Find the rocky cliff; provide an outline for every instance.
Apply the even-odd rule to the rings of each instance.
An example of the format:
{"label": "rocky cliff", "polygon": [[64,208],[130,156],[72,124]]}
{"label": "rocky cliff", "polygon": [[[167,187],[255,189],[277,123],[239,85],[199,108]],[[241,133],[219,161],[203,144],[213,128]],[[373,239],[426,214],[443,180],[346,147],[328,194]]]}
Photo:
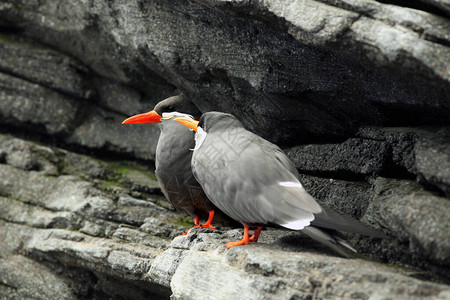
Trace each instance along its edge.
{"label": "rocky cliff", "polygon": [[[450,221],[450,69],[450,6],[447,0],[381,1],[364,0],[224,1],[163,1],[119,0],[55,1],[5,0],[0,3],[0,289],[1,298],[110,299],[226,299],[450,299]],[[386,241],[353,235],[346,236],[360,253],[357,259],[344,259],[299,233],[273,228],[263,231],[260,243],[226,250],[222,243],[241,237],[241,229],[222,224],[218,230],[193,230],[185,237],[176,237],[189,226],[189,220],[177,213],[163,197],[152,172],[158,129],[150,125],[121,126],[121,121],[130,115],[150,110],[158,100],[182,92],[203,111],[216,110],[234,113],[249,129],[283,147],[300,172],[306,189],[321,202],[354,216],[392,236]]]}

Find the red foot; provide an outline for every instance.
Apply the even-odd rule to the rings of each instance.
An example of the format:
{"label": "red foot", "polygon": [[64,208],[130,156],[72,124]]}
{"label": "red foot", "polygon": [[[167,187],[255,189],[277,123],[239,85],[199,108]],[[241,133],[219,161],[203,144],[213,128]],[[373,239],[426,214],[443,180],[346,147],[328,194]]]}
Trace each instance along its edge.
{"label": "red foot", "polygon": [[244,234],[243,238],[239,241],[233,242],[229,242],[225,244],[228,249],[232,247],[241,245],[245,245],[250,243],[249,234],[249,226],[246,224],[244,224]]}
{"label": "red foot", "polygon": [[215,229],[217,228],[209,224],[206,223],[202,225],[201,224],[200,228],[206,228]]}
{"label": "red foot", "polygon": [[211,223],[214,217],[215,212],[214,210],[210,210],[209,212],[209,216],[207,222],[199,227],[202,228],[207,228],[216,229],[215,227],[211,225]]}
{"label": "red foot", "polygon": [[255,230],[253,235],[249,238],[250,242],[257,242],[261,232],[264,227],[265,226],[258,226],[256,230]]}
{"label": "red foot", "polygon": [[186,230],[184,234],[179,235],[177,236],[182,236],[187,235],[187,234],[192,228],[199,227],[199,225],[194,225],[193,227],[187,230]]}
{"label": "red foot", "polygon": [[191,229],[196,227],[200,227],[199,222],[199,218],[198,216],[194,216],[193,220],[195,225],[191,228],[187,230],[186,230],[184,234],[179,235],[177,236],[182,236],[187,235],[187,234]]}

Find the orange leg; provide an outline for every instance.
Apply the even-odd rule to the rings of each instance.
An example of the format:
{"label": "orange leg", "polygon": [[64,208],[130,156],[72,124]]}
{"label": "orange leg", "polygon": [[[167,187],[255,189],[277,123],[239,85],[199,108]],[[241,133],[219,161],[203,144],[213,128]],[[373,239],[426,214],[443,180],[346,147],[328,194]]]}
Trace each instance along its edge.
{"label": "orange leg", "polygon": [[192,227],[199,227],[199,218],[196,214],[193,219],[195,225]]}
{"label": "orange leg", "polygon": [[[193,228],[201,226],[199,224],[199,218],[196,214],[193,219],[195,226],[194,224]],[[188,233],[190,229],[189,229],[187,230],[186,230],[184,234],[178,235],[181,236],[187,235],[187,233]]]}
{"label": "orange leg", "polygon": [[260,234],[262,230],[265,227],[263,226],[258,226],[256,230],[255,230],[253,235],[249,238],[250,242],[257,242]]}
{"label": "orange leg", "polygon": [[207,228],[216,229],[215,227],[211,225],[211,223],[214,217],[215,212],[214,210],[210,210],[209,212],[209,216],[207,222],[200,226],[200,228]]}
{"label": "orange leg", "polygon": [[243,238],[239,241],[233,242],[229,242],[225,244],[228,249],[232,247],[241,245],[245,245],[250,243],[249,236],[249,226],[246,224],[244,224],[244,234]]}

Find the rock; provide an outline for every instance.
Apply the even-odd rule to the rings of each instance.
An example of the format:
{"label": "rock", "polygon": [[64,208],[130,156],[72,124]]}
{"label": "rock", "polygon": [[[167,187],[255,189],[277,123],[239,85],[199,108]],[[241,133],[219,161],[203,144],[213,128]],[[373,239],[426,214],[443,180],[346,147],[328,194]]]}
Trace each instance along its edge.
{"label": "rock", "polygon": [[[426,257],[437,266],[446,267],[450,266],[450,256],[448,251],[450,244],[450,238],[447,233],[450,229],[450,224],[445,219],[450,212],[450,207],[447,199],[435,196],[428,192],[423,192],[416,183],[407,181],[401,181],[389,179],[377,178],[374,183],[374,197],[364,219],[376,220],[385,227],[390,228],[390,234],[398,237],[397,243],[405,243],[408,247],[399,247],[395,250],[402,252],[398,256],[400,260],[407,259],[406,257]],[[392,258],[394,256],[391,252],[388,256]],[[420,264],[427,264],[423,260]]]}
{"label": "rock", "polygon": [[88,79],[88,69],[73,58],[51,49],[44,47],[32,42],[20,39],[13,35],[0,35],[0,67],[3,72],[43,86],[71,96],[86,99],[91,98],[93,91],[89,86]]}
{"label": "rock", "polygon": [[51,148],[39,145],[28,143],[22,140],[0,134],[0,156],[4,161],[6,163],[15,167],[28,171],[32,170],[41,171],[49,175],[56,175],[58,171],[55,165],[58,161],[57,155]]}
{"label": "rock", "polygon": [[364,215],[367,208],[371,201],[372,196],[371,192],[372,186],[364,181],[359,181],[339,180],[306,175],[301,175],[301,182],[307,191],[316,198],[320,200],[322,204],[325,204],[339,211],[356,217],[359,219]]}
{"label": "rock", "polygon": [[[5,73],[0,73],[0,84],[2,101],[0,107],[1,122],[13,128],[25,128],[49,135],[56,135],[64,138],[66,142],[73,143],[90,148],[127,153],[145,159],[153,159],[159,134],[159,130],[153,126],[134,126],[141,129],[131,131],[124,126],[119,125],[129,114],[150,110],[156,102],[143,100],[140,93],[123,85],[98,78],[92,82],[88,82],[89,75],[86,67],[67,55],[15,36],[3,36],[0,40],[0,48],[2,52],[0,67]],[[91,99],[98,93],[98,105],[92,106],[79,102],[74,98]],[[146,130],[148,137],[147,142],[142,144],[141,134]],[[134,100],[134,108],[130,109],[131,105],[122,103]],[[107,136],[104,132],[111,132]]]}
{"label": "rock", "polygon": [[420,182],[433,186],[444,193],[448,197],[450,197],[450,136],[447,128],[447,133],[437,134],[429,139],[423,138],[419,139],[414,150],[416,161],[416,167]]}
{"label": "rock", "polygon": [[39,228],[58,228],[75,229],[80,228],[81,218],[74,213],[62,211],[54,211],[26,204],[10,198],[0,197],[0,214],[4,220],[9,222],[28,225]]}
{"label": "rock", "polygon": [[72,152],[64,152],[63,158],[60,163],[62,167],[60,171],[62,174],[81,175],[86,174],[92,177],[100,177],[105,175],[106,170],[106,166],[99,161],[86,156],[77,154]]}
{"label": "rock", "polygon": [[418,0],[423,3],[435,6],[441,9],[447,13],[447,15],[450,14],[450,4],[447,2],[449,1],[441,0]]}
{"label": "rock", "polygon": [[168,98],[174,92],[169,88],[163,89],[152,81],[146,83],[150,86],[145,87],[145,90],[149,90],[152,94],[145,95],[134,88],[129,87],[123,84],[100,77],[95,79],[94,83],[97,89],[98,97],[98,105],[109,110],[128,117],[129,116],[149,111],[162,99]]}
{"label": "rock", "polygon": [[140,227],[140,229],[153,235],[159,237],[166,238],[170,238],[172,239],[179,235],[183,234],[183,227],[174,225],[153,217],[150,217],[145,219],[143,224]]}
{"label": "rock", "polygon": [[[9,299],[22,299],[26,298],[33,299],[41,298],[68,299],[79,299],[72,288],[70,281],[65,277],[55,274],[55,272],[33,260],[20,255],[12,255],[5,259],[0,257],[0,270],[3,275],[1,280],[0,289],[0,294],[2,298]],[[51,288],[43,283],[50,283]]]}
{"label": "rock", "polygon": [[289,149],[287,152],[288,157],[294,162],[297,169],[302,172],[316,172],[320,173],[331,172],[364,174],[364,175],[381,173],[387,150],[386,144],[378,141],[358,139],[349,139],[343,143],[335,145],[331,144],[327,145],[313,145],[297,146]]}
{"label": "rock", "polygon": [[71,125],[75,122],[80,106],[80,102],[69,97],[37,84],[26,81],[6,74],[0,73],[0,96],[2,100],[0,103],[0,109],[1,123],[21,127],[26,127],[52,135],[64,135],[71,131]]}
{"label": "rock", "polygon": [[131,127],[120,124],[126,118],[121,115],[110,111],[106,111],[98,107],[92,107],[92,110],[82,118],[82,124],[74,130],[72,134],[67,138],[67,142],[98,150],[116,152],[134,156],[143,159],[150,160],[155,158],[156,146],[160,132],[157,126],[153,126],[148,124],[137,124]]}
{"label": "rock", "polygon": [[[269,298],[274,299],[306,299],[316,297],[320,299],[337,298],[353,298],[362,299],[392,297],[399,299],[405,299],[425,297],[437,297],[448,293],[448,286],[425,282],[405,276],[401,271],[358,259],[349,260],[323,255],[313,255],[307,252],[299,253],[286,252],[276,247],[258,244],[234,249],[223,252],[217,251],[209,251],[201,255],[191,250],[179,266],[172,279],[171,287],[174,299],[236,299],[240,298],[251,299]],[[363,290],[356,287],[363,283]]]}
{"label": "rock", "polygon": [[359,139],[352,138],[337,144],[315,144],[298,146],[285,149],[288,156],[300,172],[321,176],[344,177],[361,180],[365,176],[383,175],[408,179],[415,178],[426,187],[431,187],[448,196],[450,186],[448,173],[450,160],[447,128],[436,129],[404,128],[384,128],[366,127],[360,129],[358,133]]}
{"label": "rock", "polygon": [[[118,242],[103,240],[65,231],[50,230],[49,232],[42,231],[36,233],[35,238],[29,241],[26,251],[35,256],[45,257],[49,260],[55,260],[68,265],[73,265],[74,260],[79,262],[84,268],[99,275],[117,278],[118,274],[125,279],[138,285],[142,280],[147,281],[143,277],[147,271],[157,251],[150,247],[145,247],[138,244],[133,247],[131,244],[125,246]],[[147,288],[143,289],[148,292],[152,291],[152,282],[149,280]],[[158,288],[163,291],[163,287]]]}
{"label": "rock", "polygon": [[[5,158],[0,166],[0,237],[0,269],[8,271],[9,277],[1,277],[0,295],[7,297],[39,294],[44,287],[56,286],[52,293],[63,293],[68,286],[72,290],[64,297],[102,298],[167,299],[171,293],[174,299],[218,298],[233,297],[233,293],[248,298],[331,297],[384,297],[393,294],[400,299],[409,297],[444,298],[450,291],[447,285],[423,280],[419,277],[434,281],[445,280],[445,271],[448,267],[448,242],[447,200],[426,192],[416,183],[378,177],[374,180],[355,182],[302,175],[304,186],[321,202],[353,215],[393,236],[391,240],[378,240],[352,235],[347,236],[365,259],[342,259],[326,247],[297,232],[269,228],[262,233],[260,243],[226,250],[223,243],[241,238],[242,229],[229,230],[191,229],[186,236],[177,236],[187,228],[179,225],[180,215],[158,204],[157,196],[142,191],[136,199],[130,187],[146,183],[143,176],[152,178],[150,171],[143,169],[139,176],[122,177],[139,171],[130,163],[107,162],[53,147],[47,147],[8,136],[0,135]],[[28,150],[30,165],[45,158],[36,153],[46,153],[46,163],[56,165],[57,173],[50,176],[44,171],[25,168],[14,160],[6,159],[15,149]],[[422,269],[399,269],[370,261],[368,257],[393,263]],[[20,268],[10,271],[20,263],[31,266],[26,271]],[[35,285],[42,276],[49,279],[44,285]],[[364,288],[356,286],[354,282],[364,282]],[[370,131],[384,136],[384,131]]]}
{"label": "rock", "polygon": [[136,199],[132,197],[128,196],[120,196],[117,202],[117,208],[112,214],[111,218],[115,220],[125,221],[130,224],[141,225],[145,222],[147,217],[152,216],[158,216],[163,219],[169,219],[174,216],[172,213],[149,201]]}
{"label": "rock", "polygon": [[[34,143],[3,135],[0,135],[4,163],[0,165],[0,233],[0,238],[5,242],[0,245],[0,267],[8,277],[1,277],[0,294],[5,297],[28,297],[35,298],[35,295],[54,295],[59,298],[66,298],[90,297],[94,294],[100,297],[132,297],[136,299],[167,298],[169,294],[168,285],[161,285],[146,275],[155,257],[168,247],[169,240],[147,233],[157,231],[162,222],[153,224],[147,221],[148,217],[155,216],[167,222],[175,222],[181,216],[148,200],[149,196],[141,194],[142,199],[136,199],[127,194],[124,187],[118,195],[102,190],[102,182],[122,175],[114,171],[117,167],[113,164],[97,160],[61,149],[48,147],[46,153],[52,153],[46,163],[51,164],[57,172],[50,177],[45,171],[26,168],[9,158],[18,149],[29,153],[28,161],[32,165],[45,158],[37,155],[44,147]],[[119,180],[116,185],[135,185],[132,175],[127,184]],[[187,228],[180,226],[166,225],[171,226],[180,233]],[[19,263],[29,268],[13,270]],[[85,181],[89,178],[95,178],[99,183]],[[101,170],[92,172],[90,166]],[[48,279],[47,283],[42,284],[42,278]],[[114,283],[114,288],[105,288]],[[143,179],[139,177],[139,183],[143,184]],[[45,288],[52,291],[41,292]],[[64,297],[57,296],[65,292]],[[74,175],[63,175],[68,172]]]}
{"label": "rock", "polygon": [[[417,125],[445,123],[449,114],[448,99],[448,21],[425,12],[368,1],[293,1],[288,8],[278,1],[251,2],[223,1],[172,2],[166,6],[154,1],[140,5],[136,2],[118,0],[111,2],[101,1],[90,7],[83,2],[73,3],[55,11],[51,1],[18,5],[3,5],[0,15],[15,28],[21,28],[24,33],[77,58],[100,75],[120,83],[136,86],[149,96],[154,93],[145,88],[154,83],[163,88],[168,88],[167,80],[195,101],[201,110],[220,110],[233,113],[250,129],[271,140],[283,144],[295,145],[300,141],[323,140],[347,137],[357,131],[361,124],[372,125],[403,124]],[[321,18],[305,17],[317,12]],[[311,14],[298,14],[308,10]]]}

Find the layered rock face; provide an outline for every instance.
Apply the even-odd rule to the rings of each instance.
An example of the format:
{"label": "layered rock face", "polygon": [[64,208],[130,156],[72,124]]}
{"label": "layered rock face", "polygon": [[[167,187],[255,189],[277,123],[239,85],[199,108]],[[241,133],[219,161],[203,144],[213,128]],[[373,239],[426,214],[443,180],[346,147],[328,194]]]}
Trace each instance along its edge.
{"label": "layered rock face", "polygon": [[[0,290],[1,298],[110,299],[130,298],[135,299],[210,299],[449,299],[450,264],[450,68],[450,10],[448,1],[297,0],[293,1],[154,1],[123,0],[53,1],[5,0],[0,3]],[[203,111],[219,110],[235,114],[249,129],[283,147],[300,172],[304,186],[318,201],[350,214],[392,236],[384,241],[355,235],[346,235],[361,257],[345,260],[300,233],[273,228],[263,231],[260,243],[226,250],[222,243],[240,238],[241,231],[219,223],[219,230],[192,230],[187,236],[177,237],[189,224],[163,197],[152,172],[159,128],[146,124],[123,126],[120,121],[133,114],[148,111],[160,100],[182,92]]]}

